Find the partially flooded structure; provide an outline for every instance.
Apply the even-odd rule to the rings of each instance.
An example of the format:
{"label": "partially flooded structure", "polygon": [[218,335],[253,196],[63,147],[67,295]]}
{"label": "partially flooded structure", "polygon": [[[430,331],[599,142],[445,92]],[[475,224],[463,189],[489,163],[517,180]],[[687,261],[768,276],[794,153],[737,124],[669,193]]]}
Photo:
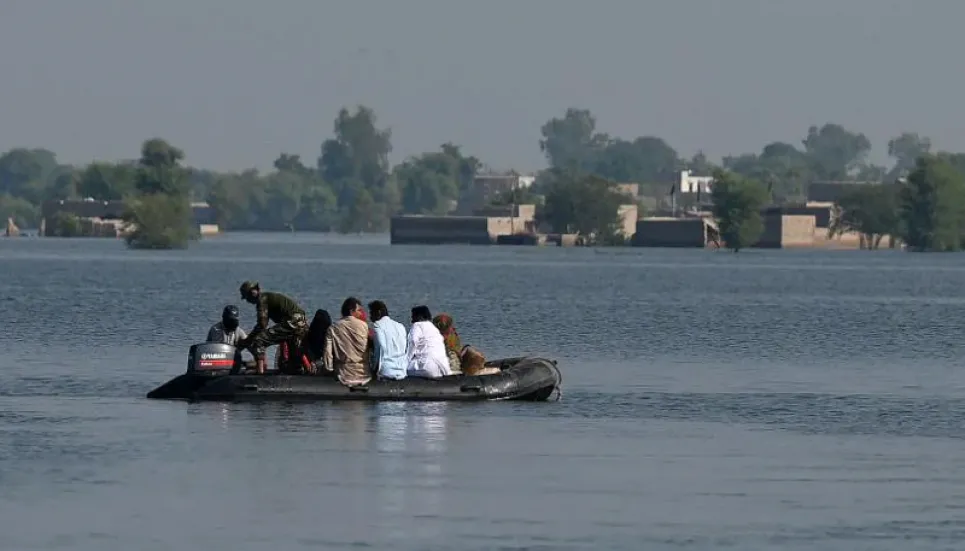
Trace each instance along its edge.
{"label": "partially flooded structure", "polygon": [[[122,237],[127,230],[127,223],[123,220],[126,207],[124,201],[101,201],[88,198],[81,200],[52,200],[44,202],[41,207],[41,235],[46,235],[51,220],[60,215],[68,215],[76,218],[79,236],[88,237]],[[212,235],[220,233],[213,208],[207,202],[192,202],[191,207],[194,219],[202,235]],[[55,229],[49,233],[54,235]]]}
{"label": "partially flooded structure", "polygon": [[639,247],[705,248],[719,241],[719,232],[715,221],[708,217],[679,217],[657,216],[644,218],[636,222],[636,229],[632,244]]}
{"label": "partially flooded structure", "polygon": [[496,244],[501,236],[535,233],[535,205],[515,205],[486,207],[478,209],[470,215],[445,215],[441,216],[419,215],[401,215],[392,217],[390,221],[390,244]]}

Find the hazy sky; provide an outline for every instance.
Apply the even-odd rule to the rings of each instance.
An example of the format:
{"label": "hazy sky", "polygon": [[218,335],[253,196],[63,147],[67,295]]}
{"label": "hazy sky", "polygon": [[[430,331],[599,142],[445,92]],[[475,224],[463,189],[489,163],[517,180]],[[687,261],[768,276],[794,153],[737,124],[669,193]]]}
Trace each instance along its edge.
{"label": "hazy sky", "polygon": [[312,165],[340,107],[363,103],[374,108],[381,124],[393,129],[394,161],[452,140],[497,168],[536,169],[545,165],[538,146],[540,124],[571,106],[590,108],[598,117],[598,129],[619,136],[657,135],[688,156],[701,147],[710,157],[759,149],[767,141],[784,140],[799,144],[809,125],[835,121],[866,133],[876,146],[875,159],[883,160],[886,140],[904,129],[927,134],[939,148],[965,152],[965,75],[964,0],[474,0],[0,0],[0,147],[41,146],[53,149],[64,163],[136,157],[141,140],[158,135],[185,149],[189,164],[219,169],[267,168],[281,151],[300,154]]}

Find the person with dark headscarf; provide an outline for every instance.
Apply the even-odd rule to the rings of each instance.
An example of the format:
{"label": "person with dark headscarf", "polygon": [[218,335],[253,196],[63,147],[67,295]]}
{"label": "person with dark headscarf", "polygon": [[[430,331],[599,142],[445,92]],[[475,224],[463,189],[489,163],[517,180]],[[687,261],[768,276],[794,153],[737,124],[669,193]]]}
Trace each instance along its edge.
{"label": "person with dark headscarf", "polygon": [[454,326],[451,316],[445,313],[441,313],[432,318],[432,322],[442,335],[450,365],[451,374],[460,374],[462,370],[460,356],[463,348],[460,337]]}
{"label": "person with dark headscarf", "polygon": [[318,373],[322,360],[326,336],[329,328],[333,322],[329,313],[323,309],[318,309],[315,313],[305,337],[302,343],[302,351],[301,364],[305,371],[311,374]]}

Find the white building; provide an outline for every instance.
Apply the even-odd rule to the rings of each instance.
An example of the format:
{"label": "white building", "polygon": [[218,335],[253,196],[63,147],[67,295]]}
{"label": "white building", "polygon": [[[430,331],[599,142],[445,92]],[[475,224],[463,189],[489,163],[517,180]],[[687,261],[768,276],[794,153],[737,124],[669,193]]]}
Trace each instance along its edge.
{"label": "white building", "polygon": [[531,186],[535,181],[537,177],[530,175],[525,176],[521,175],[517,177],[518,179],[518,188],[527,188]]}
{"label": "white building", "polygon": [[686,170],[682,170],[678,172],[677,187],[680,193],[691,193],[695,194],[699,191],[702,195],[709,194],[712,188],[714,180],[712,176],[697,176],[691,175],[690,171]]}

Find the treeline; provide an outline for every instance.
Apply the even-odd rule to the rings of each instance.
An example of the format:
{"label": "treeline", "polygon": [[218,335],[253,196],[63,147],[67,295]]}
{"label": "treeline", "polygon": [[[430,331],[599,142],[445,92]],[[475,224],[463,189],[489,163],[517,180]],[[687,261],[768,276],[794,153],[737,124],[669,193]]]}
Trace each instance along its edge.
{"label": "treeline", "polygon": [[830,228],[832,234],[850,231],[862,234],[872,250],[878,248],[885,237],[902,242],[912,251],[959,251],[965,248],[965,154],[938,153],[920,155],[906,178],[894,181],[885,181],[878,185],[858,186],[841,196],[837,205],[837,215]]}
{"label": "treeline", "polygon": [[[541,220],[551,222],[555,229],[588,235],[605,234],[615,225],[615,210],[622,200],[613,191],[612,182],[635,182],[641,184],[643,206],[650,209],[666,202],[675,173],[684,168],[701,175],[723,170],[731,177],[762,186],[761,201],[778,204],[804,201],[808,183],[817,180],[858,180],[893,184],[913,171],[919,158],[932,159],[929,138],[906,132],[888,142],[891,166],[878,166],[867,160],[872,145],[865,135],[832,123],[809,128],[799,145],[781,142],[768,143],[758,152],[725,157],[719,167],[709,162],[702,153],[684,157],[660,137],[618,138],[598,131],[591,111],[573,108],[543,124],[538,145],[549,163],[532,189],[520,192],[513,200],[538,202]],[[179,153],[165,158],[170,164],[169,174],[177,174],[178,197],[211,203],[223,230],[280,230],[362,232],[386,231],[389,217],[395,213],[442,214],[451,211],[478,172],[487,169],[482,161],[451,142],[390,167],[391,130],[380,127],[371,108],[342,109],[334,121],[332,137],[322,142],[315,162],[304,161],[297,155],[282,153],[275,158],[273,170],[221,173],[194,167],[182,167],[183,152],[159,139],[144,143]],[[91,197],[98,200],[129,199],[144,195],[144,173],[149,170],[159,171],[144,148],[140,159],[113,163],[98,162],[85,166],[63,166],[51,150],[14,149],[0,156],[0,216],[12,216],[20,227],[36,227],[43,200]],[[884,195],[884,189],[862,190],[842,201],[843,214],[839,229],[911,237],[907,230],[894,227],[883,233],[885,223],[895,223],[898,210],[892,209],[892,218],[882,215],[886,204],[898,209],[898,195]],[[941,154],[934,162],[960,171],[965,165],[961,154]]]}
{"label": "treeline", "polygon": [[[438,150],[413,157],[394,167],[390,166],[391,131],[378,127],[375,115],[370,108],[359,107],[353,112],[343,108],[335,121],[333,138],[323,141],[317,163],[308,166],[298,155],[282,153],[274,160],[274,170],[265,174],[253,169],[235,173],[222,173],[195,167],[182,167],[180,174],[191,200],[209,202],[215,210],[219,225],[226,230],[284,230],[358,232],[378,232],[387,230],[389,217],[397,212],[434,214],[447,212],[483,166],[478,159],[463,154],[459,146],[447,143]],[[142,169],[140,159],[113,163],[97,162],[78,167],[59,164],[53,151],[21,148],[8,151],[0,157],[0,215],[13,217],[20,227],[36,227],[39,222],[41,203],[47,199],[92,198],[98,200],[122,200],[137,196],[137,171]],[[161,140],[153,140],[178,151],[176,147]]]}
{"label": "treeline", "polygon": [[[829,237],[852,231],[862,236],[863,248],[877,250],[887,236],[890,247],[903,243],[908,250],[919,252],[938,252],[961,251],[965,246],[965,156],[958,154],[928,154],[919,155],[907,176],[890,181],[850,185],[837,201],[829,230]],[[754,244],[763,232],[762,208],[768,204],[768,190],[760,181],[717,168],[711,196],[712,212],[718,223],[723,244],[736,252]]]}
{"label": "treeline", "polygon": [[908,173],[917,158],[931,152],[930,139],[908,131],[888,141],[888,153],[892,160],[891,166],[876,165],[868,160],[873,145],[864,134],[833,123],[810,127],[798,145],[784,142],[773,142],[764,146],[759,153],[747,153],[724,157],[720,165],[712,164],[701,151],[690,157],[683,157],[663,139],[650,135],[627,140],[596,131],[596,120],[590,111],[570,108],[562,117],[551,119],[541,129],[540,146],[551,168],[572,167],[617,182],[636,182],[642,185],[645,193],[658,198],[668,193],[667,183],[672,181],[677,170],[685,169],[699,175],[712,175],[717,168],[760,182],[768,188],[771,200],[776,204],[799,202],[806,200],[807,185],[813,181],[892,181]]}

